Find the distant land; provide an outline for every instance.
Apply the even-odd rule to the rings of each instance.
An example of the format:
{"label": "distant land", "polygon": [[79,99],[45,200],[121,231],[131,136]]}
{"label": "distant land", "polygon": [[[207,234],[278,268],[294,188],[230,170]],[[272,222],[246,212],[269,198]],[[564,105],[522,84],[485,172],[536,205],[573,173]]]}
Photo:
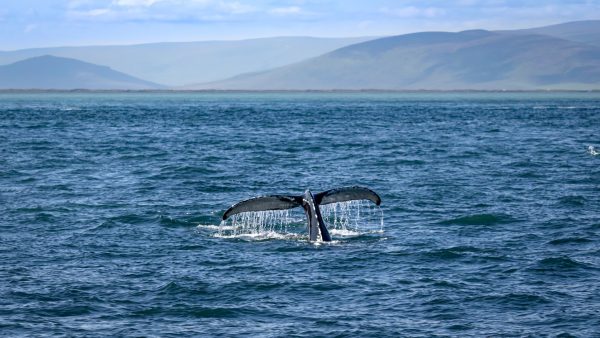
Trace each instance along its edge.
{"label": "distant land", "polygon": [[600,46],[600,20],[590,20],[584,21],[571,22],[560,24],[542,27],[523,30],[513,32],[519,32],[539,34],[551,36],[577,42],[580,42]]}
{"label": "distant land", "polygon": [[118,89],[134,89],[139,90],[164,88],[164,86],[136,78],[126,74],[112,70],[108,67],[96,65],[73,59],[50,56],[40,56],[21,61],[8,65],[0,66],[0,89],[84,89],[95,90]]}
{"label": "distant land", "polygon": [[227,80],[193,86],[194,89],[242,89],[265,90],[273,89],[294,90],[326,90],[337,89],[362,90],[366,89],[383,90],[544,90],[550,89],[585,90],[600,88],[600,46],[595,44],[600,30],[600,21],[587,21],[527,30],[495,32],[482,30],[474,30],[455,33],[439,32],[416,33],[378,39],[345,47],[316,58],[264,72],[240,75]]}
{"label": "distant land", "polygon": [[345,46],[374,39],[371,37],[343,38],[279,37],[232,41],[178,42],[117,46],[62,47],[30,49],[11,51],[0,51],[0,66],[37,56],[50,55],[76,59],[95,64],[104,65],[139,78],[169,86],[182,86],[194,83],[222,80],[242,73],[262,71],[297,62],[326,53]]}
{"label": "distant land", "polygon": [[[424,32],[373,39],[366,38],[328,39],[295,37],[213,42],[171,43],[128,46],[100,46],[33,49],[0,53],[0,77],[0,89],[70,90],[74,89],[181,90],[458,90],[600,90],[600,20],[567,23],[543,27],[508,31],[473,30],[460,32]],[[73,55],[68,58],[36,55],[42,52]]]}

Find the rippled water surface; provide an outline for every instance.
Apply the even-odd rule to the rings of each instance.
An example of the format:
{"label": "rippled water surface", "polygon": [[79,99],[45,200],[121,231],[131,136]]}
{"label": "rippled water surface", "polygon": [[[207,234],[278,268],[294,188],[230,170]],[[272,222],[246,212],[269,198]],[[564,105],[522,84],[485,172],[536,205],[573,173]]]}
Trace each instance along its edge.
{"label": "rippled water surface", "polygon": [[[594,154],[600,147],[600,93],[436,93],[414,94],[323,93],[49,94],[4,94],[0,94],[0,331],[3,336],[59,335],[72,336],[159,336],[200,335],[252,336],[475,336],[600,336],[600,155]],[[220,216],[231,204],[260,194],[301,194],[307,187],[315,192],[346,185],[365,185],[380,193],[383,203],[371,219],[359,219],[349,229],[333,226],[334,243],[308,243],[301,211],[292,211],[287,226],[242,236],[220,226]],[[331,224],[344,220],[328,209]]]}

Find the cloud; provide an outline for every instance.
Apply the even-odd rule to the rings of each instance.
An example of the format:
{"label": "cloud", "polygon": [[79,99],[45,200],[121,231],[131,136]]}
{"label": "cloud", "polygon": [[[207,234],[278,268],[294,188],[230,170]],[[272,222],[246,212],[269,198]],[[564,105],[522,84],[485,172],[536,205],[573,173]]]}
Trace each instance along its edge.
{"label": "cloud", "polygon": [[380,9],[381,13],[393,16],[404,18],[424,17],[428,18],[432,18],[442,16],[446,14],[446,10],[442,8],[434,7],[428,7],[422,8],[414,6],[408,6],[404,7],[392,8],[384,7]]}
{"label": "cloud", "polygon": [[219,5],[220,9],[224,12],[231,14],[243,14],[253,12],[256,10],[255,7],[249,5],[245,5],[239,2],[220,2]]}
{"label": "cloud", "polygon": [[303,11],[301,7],[297,6],[291,6],[287,7],[279,7],[273,8],[268,11],[270,14],[277,15],[283,15],[281,16],[290,15],[294,15],[303,14]]}
{"label": "cloud", "polygon": [[67,14],[70,19],[83,21],[88,20],[112,22],[141,21],[171,22],[208,21],[218,21],[256,11],[256,8],[238,1],[216,0],[112,0],[107,3],[93,0],[71,0]]}
{"label": "cloud", "polygon": [[111,10],[107,8],[97,8],[99,9],[94,9],[84,12],[84,15],[91,16],[91,17],[102,16],[111,13]]}
{"label": "cloud", "polygon": [[74,10],[69,10],[67,13],[67,18],[75,20],[104,19],[111,17],[114,17],[114,12],[109,8],[92,8],[94,9]]}
{"label": "cloud", "polygon": [[149,7],[159,2],[163,1],[165,0],[113,0],[113,4],[117,6],[128,7]]}
{"label": "cloud", "polygon": [[90,5],[94,5],[94,1],[92,0],[69,0],[67,3],[66,7],[69,9],[77,9],[85,7]]}
{"label": "cloud", "polygon": [[479,1],[477,0],[458,0],[457,3],[458,6],[470,6],[477,5]]}

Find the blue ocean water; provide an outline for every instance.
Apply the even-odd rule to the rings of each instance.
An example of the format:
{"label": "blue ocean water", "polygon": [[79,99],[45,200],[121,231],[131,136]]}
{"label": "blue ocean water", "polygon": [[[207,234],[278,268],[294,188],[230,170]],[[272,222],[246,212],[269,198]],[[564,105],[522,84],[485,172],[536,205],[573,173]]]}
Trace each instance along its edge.
{"label": "blue ocean water", "polygon": [[[0,95],[0,330],[2,336],[274,336],[417,336],[600,337],[600,156],[593,153],[600,148],[600,93],[4,93]],[[362,231],[359,219],[355,231],[334,233],[334,243],[309,243],[304,236],[223,236],[220,217],[232,203],[261,194],[301,194],[307,187],[315,192],[346,185],[365,185],[381,194],[382,231]],[[293,221],[302,230],[302,218]]]}

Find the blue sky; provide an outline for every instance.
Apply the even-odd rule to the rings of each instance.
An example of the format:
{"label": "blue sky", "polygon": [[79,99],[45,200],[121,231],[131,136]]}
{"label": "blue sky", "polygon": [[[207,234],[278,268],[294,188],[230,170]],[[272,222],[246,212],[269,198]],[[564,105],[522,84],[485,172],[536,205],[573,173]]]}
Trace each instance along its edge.
{"label": "blue sky", "polygon": [[158,0],[0,0],[0,50],[53,46],[107,44],[123,44],[168,41],[187,41],[235,39],[275,36],[369,36],[390,35],[429,30],[456,31],[475,28],[494,29],[507,29],[522,28],[577,20],[600,19],[600,0],[535,1],[529,0],[458,0],[454,1],[348,0]]}

